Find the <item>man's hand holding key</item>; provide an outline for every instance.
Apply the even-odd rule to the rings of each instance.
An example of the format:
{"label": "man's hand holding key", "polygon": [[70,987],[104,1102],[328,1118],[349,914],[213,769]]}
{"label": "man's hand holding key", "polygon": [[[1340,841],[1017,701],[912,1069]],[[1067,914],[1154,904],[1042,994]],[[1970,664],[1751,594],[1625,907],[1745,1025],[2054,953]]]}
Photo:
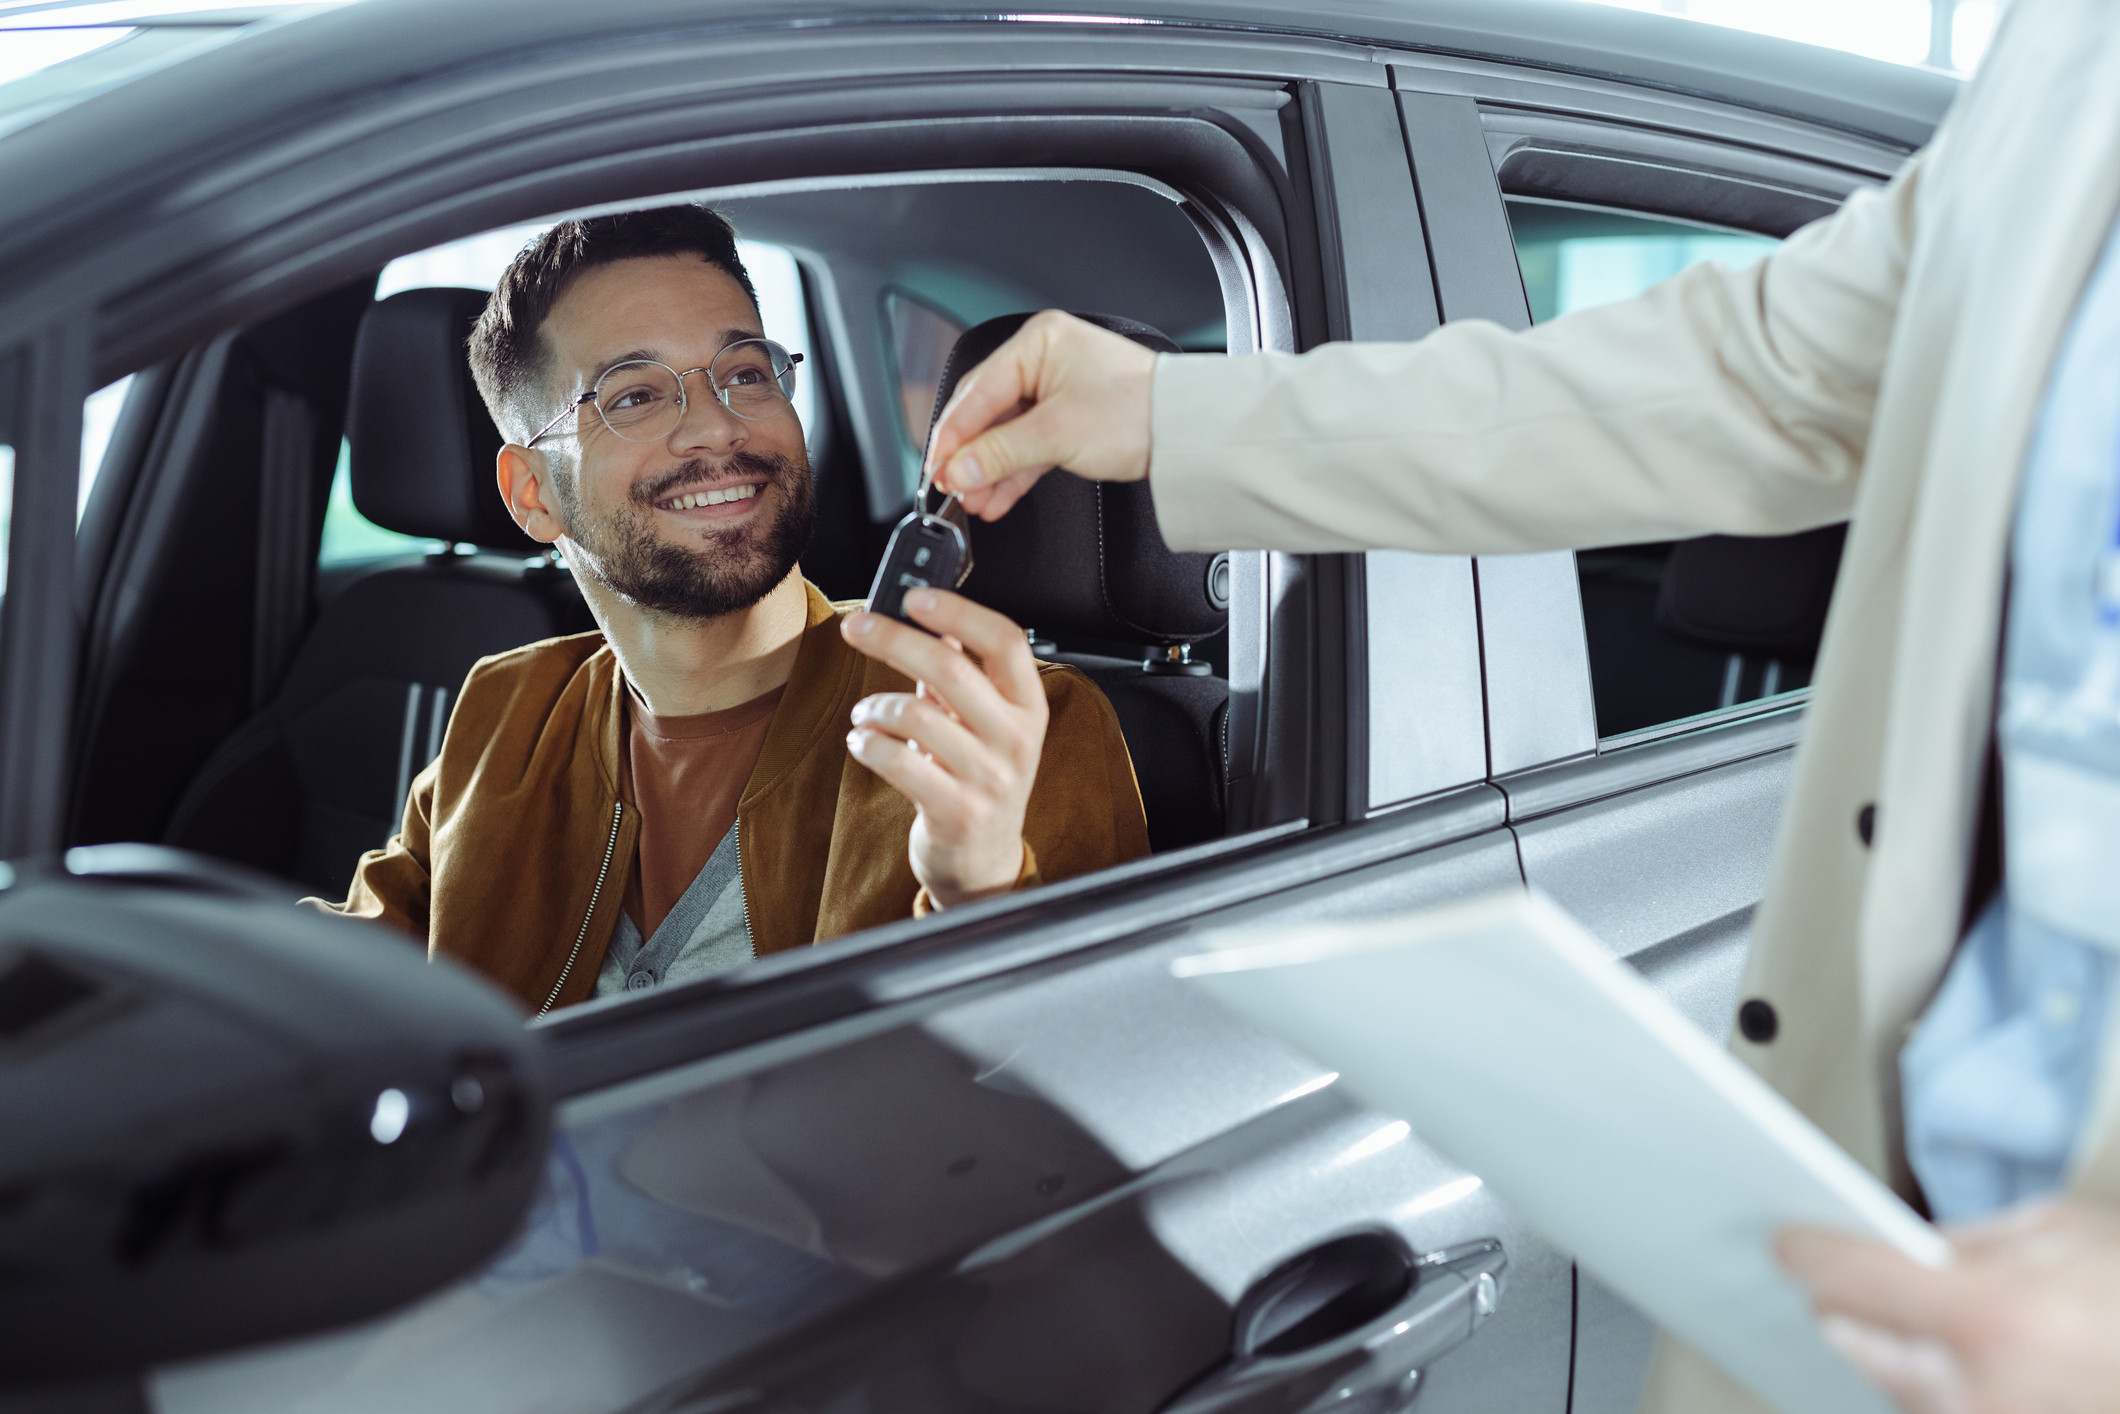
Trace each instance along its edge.
{"label": "man's hand holding key", "polygon": [[843,632],[852,646],[915,680],[916,692],[874,694],[855,705],[848,741],[849,752],[911,800],[918,812],[908,843],[912,870],[937,906],[948,907],[1013,889],[1024,869],[1023,819],[1039,765],[1049,709],[1025,633],[1008,618],[949,591],[915,588],[904,595],[905,613],[927,633],[872,612],[857,613],[844,620]]}

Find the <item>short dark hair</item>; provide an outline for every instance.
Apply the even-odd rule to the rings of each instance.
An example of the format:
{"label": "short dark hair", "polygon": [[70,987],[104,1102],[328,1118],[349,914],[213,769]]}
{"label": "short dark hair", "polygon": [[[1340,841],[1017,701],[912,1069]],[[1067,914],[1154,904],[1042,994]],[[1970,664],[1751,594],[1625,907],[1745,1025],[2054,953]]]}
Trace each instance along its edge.
{"label": "short dark hair", "polygon": [[735,229],[724,216],[700,204],[680,205],[559,222],[522,251],[505,271],[467,341],[471,370],[495,423],[505,424],[506,411],[543,378],[546,352],[539,337],[542,325],[571,281],[586,270],[626,259],[695,254],[735,279],[756,306],[756,290],[737,252]]}

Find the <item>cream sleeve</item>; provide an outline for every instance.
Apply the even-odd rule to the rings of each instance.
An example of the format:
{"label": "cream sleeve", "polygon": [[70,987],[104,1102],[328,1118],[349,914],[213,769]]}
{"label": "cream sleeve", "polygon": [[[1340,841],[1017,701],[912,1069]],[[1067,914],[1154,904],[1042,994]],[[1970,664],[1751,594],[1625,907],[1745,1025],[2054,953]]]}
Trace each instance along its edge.
{"label": "cream sleeve", "polygon": [[1510,553],[1725,533],[1776,535],[1843,519],[1851,507],[1909,258],[1923,158],[1917,154],[1888,187],[1863,191],[1747,270],[1698,265],[1630,301],[1571,314],[1517,334],[1485,321],[1459,321],[1414,344],[1333,344],[1303,355],[1162,355],[1155,374],[1150,484],[1165,538],[1176,548],[1326,551],[1389,547],[1438,552]]}

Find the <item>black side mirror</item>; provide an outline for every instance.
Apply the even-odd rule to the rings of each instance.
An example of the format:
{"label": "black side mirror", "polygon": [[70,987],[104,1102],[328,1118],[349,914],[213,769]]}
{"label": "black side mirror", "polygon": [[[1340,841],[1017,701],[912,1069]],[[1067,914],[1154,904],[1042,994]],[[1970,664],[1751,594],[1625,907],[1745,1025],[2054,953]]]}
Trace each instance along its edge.
{"label": "black side mirror", "polygon": [[195,857],[143,845],[72,850],[64,864],[0,866],[0,1332],[0,1406],[79,1383],[135,1376],[149,1365],[330,1327],[379,1314],[435,1289],[485,1260],[516,1232],[543,1167],[550,1113],[539,1048],[513,1002],[466,971],[434,964],[375,927],[298,908],[271,883]]}

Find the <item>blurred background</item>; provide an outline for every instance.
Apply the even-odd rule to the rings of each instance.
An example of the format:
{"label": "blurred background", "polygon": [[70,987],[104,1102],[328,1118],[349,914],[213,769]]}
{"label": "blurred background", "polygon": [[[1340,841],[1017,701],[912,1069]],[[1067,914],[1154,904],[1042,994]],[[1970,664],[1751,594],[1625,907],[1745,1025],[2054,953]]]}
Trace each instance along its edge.
{"label": "blurred background", "polygon": [[1576,0],[1647,12],[1658,12],[1860,54],[1887,61],[1971,73],[1985,53],[2006,0]]}

